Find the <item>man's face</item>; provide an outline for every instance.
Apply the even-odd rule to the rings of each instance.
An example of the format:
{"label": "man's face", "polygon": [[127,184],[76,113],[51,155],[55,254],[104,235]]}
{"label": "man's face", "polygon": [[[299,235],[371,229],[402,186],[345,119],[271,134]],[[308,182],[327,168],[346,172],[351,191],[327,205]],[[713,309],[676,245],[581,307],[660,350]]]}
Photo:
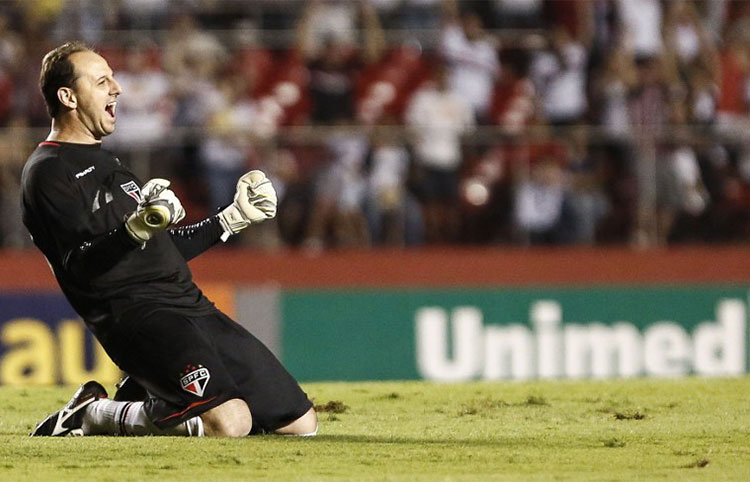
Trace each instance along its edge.
{"label": "man's face", "polygon": [[105,59],[91,51],[82,51],[71,55],[70,60],[73,64],[76,77],[72,87],[75,93],[77,102],[76,110],[78,119],[91,134],[97,140],[114,132],[116,119],[116,100],[121,91],[121,87],[113,77],[113,73]]}

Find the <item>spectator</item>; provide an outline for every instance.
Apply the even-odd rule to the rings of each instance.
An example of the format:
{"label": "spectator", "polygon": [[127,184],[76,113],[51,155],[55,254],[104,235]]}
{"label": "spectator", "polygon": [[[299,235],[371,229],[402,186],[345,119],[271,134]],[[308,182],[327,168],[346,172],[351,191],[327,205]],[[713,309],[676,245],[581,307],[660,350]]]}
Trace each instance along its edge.
{"label": "spectator", "polygon": [[639,66],[639,79],[630,101],[630,118],[635,128],[634,132],[636,136],[634,166],[638,181],[639,201],[634,243],[638,245],[656,245],[665,243],[680,200],[675,174],[670,163],[658,163],[671,151],[667,146],[665,151],[663,136],[675,135],[669,131],[670,121],[673,126],[683,126],[687,119],[686,101],[687,95],[684,85],[671,77],[672,71],[667,68],[661,58],[640,59]]}
{"label": "spectator", "polygon": [[[585,46],[590,51],[600,47],[593,44],[598,34],[607,34],[602,31],[597,32],[598,27],[596,16],[602,12],[597,12],[596,3],[608,3],[609,0],[602,2],[598,0],[554,0],[545,2],[545,14],[548,28],[562,27],[575,41]],[[606,41],[601,47],[607,47]]]}
{"label": "spectator", "polygon": [[23,65],[24,46],[21,39],[15,32],[10,29],[8,17],[0,12],[0,122],[5,122],[10,115],[13,108],[14,91],[16,88],[14,81],[23,70]]}
{"label": "spectator", "polygon": [[55,24],[53,30],[53,38],[58,42],[62,42],[68,39],[76,38],[93,45],[101,41],[105,30],[112,27],[116,22],[115,14],[117,10],[113,0],[69,0],[62,2],[62,7],[55,19]]}
{"label": "spectator", "polygon": [[447,69],[442,64],[436,69],[434,82],[427,83],[414,95],[405,115],[406,123],[412,134],[412,145],[415,156],[414,177],[415,188],[424,205],[425,235],[427,243],[445,243],[454,241],[458,227],[458,177],[463,158],[462,149],[462,137],[471,132],[475,125],[471,106],[465,99],[449,88]]}
{"label": "spectator", "polygon": [[717,43],[721,41],[727,21],[729,17],[729,4],[734,0],[713,0],[702,2],[701,6],[703,11],[704,25],[709,32],[713,40]]}
{"label": "spectator", "polygon": [[587,110],[586,81],[587,54],[582,44],[572,39],[567,30],[561,27],[556,27],[553,32],[550,49],[539,52],[535,58],[531,70],[531,76],[537,91],[542,97],[542,107],[545,116],[550,123],[556,125],[571,124],[581,121]]}
{"label": "spectator", "polygon": [[688,70],[698,62],[705,59],[707,63],[715,62],[716,56],[716,51],[713,39],[700,18],[694,3],[688,0],[674,0],[668,3],[664,26],[664,38],[666,50],[684,78]]}
{"label": "spectator", "polygon": [[208,107],[206,133],[200,143],[199,154],[208,192],[209,209],[213,210],[224,207],[231,203],[236,181],[254,165],[250,163],[254,122],[257,118],[255,102],[247,95],[248,89],[246,78],[226,72],[218,81],[216,97]]}
{"label": "spectator", "polygon": [[20,185],[21,173],[26,155],[33,147],[34,142],[29,128],[28,119],[21,115],[16,115],[8,122],[8,130],[0,133],[0,247],[29,247],[31,242],[21,220],[20,193]]}
{"label": "spectator", "polygon": [[220,95],[217,86],[218,73],[228,59],[226,50],[212,34],[199,28],[195,18],[188,13],[183,13],[174,19],[167,34],[167,38],[162,53],[162,65],[169,78],[175,102],[173,125],[183,128],[174,136],[182,152],[178,158],[180,164],[174,168],[175,176],[187,181],[197,181],[196,187],[190,191],[193,196],[198,196],[204,187],[198,152],[200,130],[207,125],[212,106],[219,102]]}
{"label": "spectator", "polygon": [[369,157],[369,175],[367,181],[366,212],[370,232],[373,244],[395,246],[414,245],[422,242],[423,227],[421,210],[417,201],[407,188],[410,163],[409,153],[400,138],[385,127],[378,127],[372,136]]}
{"label": "spectator", "polygon": [[529,127],[541,120],[537,99],[537,92],[533,83],[529,77],[529,67],[530,61],[528,53],[520,49],[507,49],[503,56],[503,75],[494,90],[491,114],[491,121],[502,127],[505,133],[513,135],[521,135]]}
{"label": "spectator", "polygon": [[[30,126],[44,126],[49,123],[49,117],[43,97],[38,94],[39,69],[30,62],[25,62],[26,59],[40,59],[49,51],[45,33],[35,24],[19,32],[20,37],[20,49],[15,67],[11,68],[7,65],[9,69],[8,74],[12,73],[12,78],[7,81],[12,83],[12,95],[10,108],[12,113],[27,117]],[[7,32],[8,37],[14,37],[11,33]]]}
{"label": "spectator", "polygon": [[169,80],[162,70],[153,64],[154,60],[149,49],[144,46],[136,45],[130,47],[126,53],[124,68],[118,72],[118,80],[122,88],[122,94],[118,104],[117,115],[118,129],[108,142],[123,149],[134,150],[152,150],[164,142],[172,127],[172,118],[174,114],[174,102],[171,96],[171,86]]}
{"label": "spectator", "polygon": [[457,95],[470,103],[476,120],[480,123],[486,123],[491,105],[493,86],[500,73],[497,51],[497,42],[485,32],[482,18],[474,11],[470,9],[460,10],[455,0],[447,2],[446,23],[441,34],[440,45],[440,53],[448,68],[450,89]]}
{"label": "spectator", "polygon": [[365,216],[363,212],[364,199],[366,194],[366,181],[364,169],[368,146],[368,140],[363,134],[343,126],[336,129],[327,140],[328,162],[317,178],[315,184],[315,198],[304,244],[307,249],[317,251],[326,247],[366,247],[370,239]]}
{"label": "spectator", "polygon": [[747,30],[750,26],[750,20],[742,19],[734,23],[729,30],[720,58],[719,96],[717,120],[721,128],[726,132],[744,131],[748,123],[748,107],[750,99],[746,88],[750,72],[750,35]]}
{"label": "spectator", "polygon": [[699,64],[691,70],[687,81],[690,93],[689,105],[690,117],[691,122],[703,126],[713,125],[716,120],[718,104],[718,95],[719,95],[715,72],[706,66]]}
{"label": "spectator", "polygon": [[514,216],[518,227],[521,231],[521,237],[527,244],[536,245],[562,244],[570,241],[570,231],[573,226],[566,192],[564,186],[564,178],[560,160],[546,156],[532,164],[528,178],[521,180],[517,187],[514,205]]}
{"label": "spectator", "polygon": [[19,65],[23,58],[23,41],[16,31],[11,28],[9,17],[0,11],[0,68],[5,73],[12,74],[18,69]]}
{"label": "spectator", "polygon": [[636,87],[638,79],[638,72],[632,56],[622,48],[617,48],[611,52],[605,62],[603,69],[599,72],[592,90],[594,100],[592,104],[595,108],[593,112],[593,118],[596,124],[601,126],[603,132],[613,141],[624,141],[632,135],[630,115],[628,105],[628,99],[632,90]]}
{"label": "spectator", "polygon": [[[261,0],[251,2],[180,0],[60,0],[39,2],[2,2],[0,9],[0,127],[48,127],[48,113],[36,87],[39,73],[27,59],[42,58],[53,38],[76,35],[111,53],[124,91],[118,110],[118,130],[109,142],[129,147],[139,173],[145,176],[157,157],[160,172],[184,187],[189,217],[226,202],[224,175],[261,162],[287,194],[280,198],[278,228],[285,244],[346,245],[512,241],[514,173],[525,166],[536,146],[527,139],[547,132],[547,123],[558,125],[552,138],[568,143],[569,163],[562,169],[562,217],[574,216],[567,232],[540,239],[583,243],[622,243],[629,239],[649,245],[686,241],[750,241],[750,224],[744,224],[750,195],[750,2],[733,0]],[[15,191],[13,149],[3,154],[2,199],[11,200]],[[328,125],[335,136],[329,139],[326,129],[314,132],[316,147],[307,147],[294,124]],[[400,138],[387,139],[377,125],[392,116]],[[487,28],[503,27],[510,41],[503,51]],[[446,76],[424,85],[436,60],[446,67]],[[160,50],[147,44],[164,24],[168,28]],[[137,32],[139,47],[123,51],[123,39]],[[18,244],[18,235],[6,227],[1,229],[5,244]],[[401,39],[416,40],[387,51],[384,22],[391,48]],[[591,122],[588,135],[567,127]],[[477,123],[486,124],[473,139],[465,140]],[[16,142],[8,131],[2,134],[6,147]],[[297,27],[297,44],[284,34]]]}
{"label": "spectator", "polygon": [[200,28],[196,19],[191,13],[183,12],[173,19],[166,36],[163,53],[163,65],[166,72],[170,75],[180,77],[184,75],[190,75],[193,69],[200,68],[202,72],[215,72],[218,66],[222,65],[228,58],[228,53],[222,44],[210,33]]}
{"label": "spectator", "polygon": [[591,245],[596,244],[597,229],[599,222],[606,216],[610,209],[610,203],[603,187],[603,169],[589,153],[589,140],[587,131],[585,127],[575,127],[567,138],[568,166],[566,172],[571,226],[570,231],[570,242],[578,244]]}
{"label": "spectator", "polygon": [[350,1],[334,0],[313,0],[305,3],[304,9],[298,25],[298,45],[306,58],[315,58],[321,55],[331,41],[351,48],[357,45],[360,39],[356,37],[358,7],[367,12],[374,12],[374,10],[363,4],[363,0]]}
{"label": "spectator", "polygon": [[[656,173],[664,179],[660,181],[661,193],[659,212],[659,232],[660,244],[665,245],[671,240],[679,240],[686,241],[698,235],[687,234],[683,231],[675,231],[675,224],[682,222],[681,226],[685,226],[684,221],[689,219],[696,220],[703,214],[709,203],[709,197],[703,181],[695,150],[684,140],[678,140],[671,148],[665,161],[665,168]],[[687,224],[692,228],[693,224]]]}
{"label": "spectator", "polygon": [[316,124],[334,124],[355,118],[354,79],[357,72],[381,58],[384,42],[382,31],[374,8],[368,3],[360,1],[358,4],[364,28],[364,37],[362,48],[358,49],[358,42],[353,38],[354,22],[352,2],[309,2],[298,27],[299,47],[307,62],[310,75],[309,87],[312,106],[310,120]]}
{"label": "spectator", "polygon": [[663,13],[660,0],[618,0],[618,7],[619,17],[622,23],[622,32],[626,49],[633,52],[637,59],[648,58],[661,55],[663,51],[662,29]]}

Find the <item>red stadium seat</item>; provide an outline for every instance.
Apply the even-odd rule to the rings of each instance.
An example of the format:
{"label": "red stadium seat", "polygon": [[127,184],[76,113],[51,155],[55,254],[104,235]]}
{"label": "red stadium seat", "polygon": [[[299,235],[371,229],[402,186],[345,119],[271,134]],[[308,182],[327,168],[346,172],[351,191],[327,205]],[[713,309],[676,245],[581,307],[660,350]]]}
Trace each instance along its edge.
{"label": "red stadium seat", "polygon": [[374,123],[386,116],[400,118],[411,94],[424,78],[426,61],[419,50],[412,46],[403,45],[390,50],[382,61],[365,70],[358,79],[356,92],[357,98],[357,110],[359,119],[366,123]]}

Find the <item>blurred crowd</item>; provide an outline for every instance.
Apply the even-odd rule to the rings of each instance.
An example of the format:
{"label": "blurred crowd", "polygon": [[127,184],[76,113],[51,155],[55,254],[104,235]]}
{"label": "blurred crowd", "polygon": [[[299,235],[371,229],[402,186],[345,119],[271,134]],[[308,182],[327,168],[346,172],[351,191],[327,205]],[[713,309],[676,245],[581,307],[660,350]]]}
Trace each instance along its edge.
{"label": "blurred crowd", "polygon": [[686,243],[750,243],[750,2],[739,0],[215,0],[0,0],[0,247],[28,247],[29,240],[20,222],[18,196],[21,167],[36,144],[48,134],[49,121],[38,87],[39,65],[44,53],[66,40],[83,39],[108,59],[123,90],[117,110],[117,131],[103,142],[144,179],[157,176],[171,179],[193,222],[230,203],[238,176],[253,167],[266,171],[278,189],[280,204],[277,220],[245,233],[233,244],[318,250],[351,247],[445,245],[629,245],[647,247]]}

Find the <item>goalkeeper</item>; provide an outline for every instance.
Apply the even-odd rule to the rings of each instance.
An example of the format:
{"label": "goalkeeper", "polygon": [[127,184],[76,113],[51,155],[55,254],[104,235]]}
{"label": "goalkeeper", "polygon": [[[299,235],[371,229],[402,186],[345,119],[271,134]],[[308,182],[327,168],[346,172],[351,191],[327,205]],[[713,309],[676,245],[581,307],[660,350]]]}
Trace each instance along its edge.
{"label": "goalkeeper", "polygon": [[261,171],[252,171],[240,178],[232,205],[196,225],[177,227],[185,212],[167,180],[155,179],[142,184],[113,154],[101,148],[101,139],[115,130],[117,102],[121,89],[105,59],[81,43],[71,42],[52,50],[43,60],[39,84],[53,122],[47,140],[39,144],[26,163],[22,179],[23,220],[37,246],[43,252],[65,296],[114,361],[130,377],[112,401],[103,386],[93,380],[83,385],[65,406],[42,421],[31,434],[51,436],[108,434],[127,435],[245,436],[251,433],[276,433],[294,435],[315,435],[318,420],[312,405],[295,380],[262,343],[215,307],[194,283],[186,262],[225,238],[275,215],[277,199],[273,186]]}

